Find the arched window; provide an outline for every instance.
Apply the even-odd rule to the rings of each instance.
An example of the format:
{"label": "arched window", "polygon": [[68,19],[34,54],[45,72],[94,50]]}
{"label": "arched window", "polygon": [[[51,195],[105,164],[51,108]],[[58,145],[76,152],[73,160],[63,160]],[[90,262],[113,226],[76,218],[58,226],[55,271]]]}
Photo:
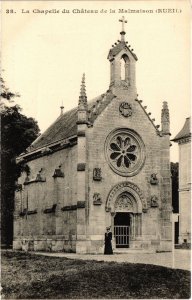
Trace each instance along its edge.
{"label": "arched window", "polygon": [[125,54],[123,55],[122,55],[120,63],[121,63],[121,80],[123,80],[128,81],[129,73],[129,59],[127,55]]}

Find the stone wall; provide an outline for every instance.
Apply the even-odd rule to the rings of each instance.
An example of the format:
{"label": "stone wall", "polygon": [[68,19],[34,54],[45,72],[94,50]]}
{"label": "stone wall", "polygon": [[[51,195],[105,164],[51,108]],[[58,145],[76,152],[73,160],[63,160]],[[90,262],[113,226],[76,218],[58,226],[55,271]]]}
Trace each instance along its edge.
{"label": "stone wall", "polygon": [[77,197],[77,174],[76,170],[77,160],[77,146],[73,146],[45,156],[36,159],[28,162],[30,174],[23,173],[18,181],[18,189],[15,194],[14,233],[14,248],[29,247],[38,250],[44,250],[48,249],[57,250],[75,251],[76,229]]}

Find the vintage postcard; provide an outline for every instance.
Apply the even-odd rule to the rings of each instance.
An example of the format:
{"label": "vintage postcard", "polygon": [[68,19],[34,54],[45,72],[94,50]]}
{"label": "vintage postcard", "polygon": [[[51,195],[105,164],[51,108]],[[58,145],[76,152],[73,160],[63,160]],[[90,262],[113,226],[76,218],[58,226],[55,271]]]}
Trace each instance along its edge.
{"label": "vintage postcard", "polygon": [[2,1],[1,6],[1,82],[2,156],[2,297],[6,299],[92,299],[96,298],[107,299],[173,299],[190,297],[191,198],[191,137],[190,114],[190,62],[191,58],[190,39],[190,1],[36,1],[29,1]]}

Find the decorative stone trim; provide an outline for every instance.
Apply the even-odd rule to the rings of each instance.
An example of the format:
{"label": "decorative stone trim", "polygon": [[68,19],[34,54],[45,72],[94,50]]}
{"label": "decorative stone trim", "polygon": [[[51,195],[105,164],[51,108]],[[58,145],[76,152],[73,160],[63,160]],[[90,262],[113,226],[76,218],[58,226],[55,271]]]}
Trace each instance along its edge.
{"label": "decorative stone trim", "polygon": [[79,120],[75,123],[78,125],[85,124],[89,124],[87,120]]}
{"label": "decorative stone trim", "polygon": [[53,151],[48,147],[44,147],[41,151],[42,154],[51,154]]}
{"label": "decorative stone trim", "polygon": [[37,209],[33,209],[35,210],[31,210],[27,211],[27,215],[36,214],[37,214]]}
{"label": "decorative stone trim", "polygon": [[101,172],[101,168],[94,168],[93,171],[93,180],[97,181],[101,181],[102,179]]}
{"label": "decorative stone trim", "polygon": [[96,205],[101,205],[102,204],[101,195],[98,193],[94,193],[93,198],[93,204]]}
{"label": "decorative stone trim", "polygon": [[130,117],[132,114],[132,108],[131,104],[130,104],[127,102],[122,102],[119,107],[119,110],[122,116],[126,117]]}
{"label": "decorative stone trim", "polygon": [[30,181],[29,175],[28,177],[27,175],[23,184],[25,185],[29,183]]}
{"label": "decorative stone trim", "polygon": [[64,174],[61,170],[60,168],[56,169],[55,170],[53,176],[54,178],[61,177],[59,178],[64,178]]}
{"label": "decorative stone trim", "polygon": [[31,179],[28,180],[30,181],[26,181],[25,180],[24,185],[32,184],[30,183],[42,182],[46,182],[46,179],[44,178],[37,177],[39,176],[37,175],[36,179],[29,180]]}
{"label": "decorative stone trim", "polygon": [[77,209],[77,205],[72,205],[68,206],[65,206],[60,209],[63,211],[67,211],[76,210]]}
{"label": "decorative stone trim", "polygon": [[80,137],[85,137],[85,135],[86,135],[84,130],[80,130],[77,132],[77,136]]}
{"label": "decorative stone trim", "polygon": [[85,201],[77,201],[77,208],[85,208]]}
{"label": "decorative stone trim", "polygon": [[147,202],[143,195],[143,194],[137,185],[131,182],[124,181],[117,184],[111,189],[107,198],[105,209],[106,211],[110,211],[109,210],[113,212],[116,209],[114,208],[115,202],[116,200],[119,195],[125,192],[127,192],[131,194],[135,199],[137,202],[138,210],[138,214],[139,212],[141,213],[143,209],[147,210],[148,206],[147,207]]}
{"label": "decorative stone trim", "polygon": [[47,208],[42,212],[46,214],[49,213],[54,213],[56,209],[57,204],[52,204],[54,205],[50,208]]}
{"label": "decorative stone trim", "polygon": [[152,195],[154,196],[151,196],[151,207],[156,208],[154,207],[158,207],[158,197],[156,195]]}
{"label": "decorative stone trim", "polygon": [[102,203],[101,199],[101,195],[98,193],[94,193],[93,198],[93,204],[96,205],[101,205]]}
{"label": "decorative stone trim", "polygon": [[22,209],[24,210],[20,212],[19,215],[20,216],[22,217],[28,215],[37,214],[37,209],[32,210],[28,210],[26,207],[25,209]]}
{"label": "decorative stone trim", "polygon": [[22,210],[19,214],[19,216],[23,217],[23,216],[27,215],[27,208],[24,208],[23,211]]}
{"label": "decorative stone trim", "polygon": [[[16,162],[18,163],[21,161],[27,162],[41,157],[52,153],[49,152],[49,153],[42,151],[46,147],[42,147],[38,149],[33,150],[33,147],[31,146],[28,148],[27,148],[29,152],[23,155],[24,156],[19,156],[16,158]],[[60,150],[70,147],[71,147],[77,144],[77,136],[75,135],[71,137],[63,140],[61,140],[47,145],[52,152],[53,153]]]}
{"label": "decorative stone trim", "polygon": [[18,192],[22,190],[22,184],[17,184],[16,187],[16,192]]}
{"label": "decorative stone trim", "polygon": [[77,171],[85,171],[86,163],[78,163],[77,166]]}
{"label": "decorative stone trim", "polygon": [[153,185],[157,185],[159,182],[157,178],[157,174],[153,173],[152,172],[150,179],[150,184]]}
{"label": "decorative stone trim", "polygon": [[41,172],[39,172],[36,177],[36,182],[46,182],[46,178],[39,173]]}

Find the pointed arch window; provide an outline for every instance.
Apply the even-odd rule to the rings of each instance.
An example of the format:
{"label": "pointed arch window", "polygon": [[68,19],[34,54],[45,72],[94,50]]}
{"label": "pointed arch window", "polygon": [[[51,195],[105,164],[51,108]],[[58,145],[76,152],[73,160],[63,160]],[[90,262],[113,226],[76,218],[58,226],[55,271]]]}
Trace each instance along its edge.
{"label": "pointed arch window", "polygon": [[128,81],[129,79],[129,59],[127,55],[125,54],[123,54],[121,58],[121,62],[120,60],[121,66],[121,80],[123,80]]}

